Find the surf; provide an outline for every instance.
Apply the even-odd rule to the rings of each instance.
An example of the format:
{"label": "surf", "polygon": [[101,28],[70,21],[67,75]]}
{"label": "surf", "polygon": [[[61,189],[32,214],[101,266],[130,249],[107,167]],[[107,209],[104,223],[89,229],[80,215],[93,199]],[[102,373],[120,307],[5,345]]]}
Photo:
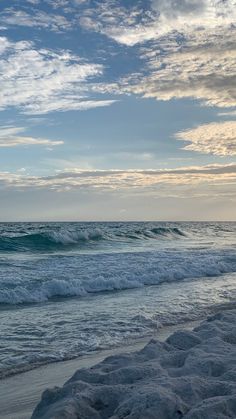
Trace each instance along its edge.
{"label": "surf", "polygon": [[34,252],[41,251],[50,251],[63,249],[65,250],[70,248],[87,246],[89,244],[95,244],[102,241],[111,243],[123,241],[142,240],[156,240],[177,238],[186,236],[185,232],[176,227],[156,227],[152,228],[141,228],[139,229],[135,228],[124,231],[124,229],[119,230],[110,228],[108,231],[99,228],[91,229],[68,229],[64,228],[58,229],[51,229],[47,231],[31,233],[31,231],[24,234],[18,234],[14,236],[5,234],[0,236],[0,252],[23,252],[30,251]]}

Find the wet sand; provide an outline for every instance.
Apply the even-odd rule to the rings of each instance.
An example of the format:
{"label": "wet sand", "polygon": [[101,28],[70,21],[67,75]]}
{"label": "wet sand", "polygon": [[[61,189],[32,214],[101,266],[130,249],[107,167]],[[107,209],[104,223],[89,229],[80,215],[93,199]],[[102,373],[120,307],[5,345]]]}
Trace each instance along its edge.
{"label": "wet sand", "polygon": [[[50,387],[61,386],[65,383],[78,368],[87,368],[98,363],[108,356],[125,352],[133,352],[142,348],[152,338],[150,337],[127,344],[126,346],[94,353],[72,360],[63,362],[59,362],[47,365],[13,376],[0,380],[0,415],[1,419],[30,419],[32,413],[38,402],[40,401],[42,392]],[[181,329],[190,330],[198,325],[201,321],[196,321],[174,326],[170,326],[159,330],[154,337],[163,341],[175,331]]]}

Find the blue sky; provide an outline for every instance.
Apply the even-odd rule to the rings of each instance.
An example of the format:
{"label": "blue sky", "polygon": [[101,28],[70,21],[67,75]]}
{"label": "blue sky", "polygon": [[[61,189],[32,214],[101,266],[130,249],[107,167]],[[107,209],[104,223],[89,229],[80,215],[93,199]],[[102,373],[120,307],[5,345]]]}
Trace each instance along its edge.
{"label": "blue sky", "polygon": [[0,220],[234,220],[236,199],[236,106],[236,36],[235,32],[236,0],[164,0],[135,1],[106,0],[102,1],[82,0],[0,0],[0,197],[1,201]]}

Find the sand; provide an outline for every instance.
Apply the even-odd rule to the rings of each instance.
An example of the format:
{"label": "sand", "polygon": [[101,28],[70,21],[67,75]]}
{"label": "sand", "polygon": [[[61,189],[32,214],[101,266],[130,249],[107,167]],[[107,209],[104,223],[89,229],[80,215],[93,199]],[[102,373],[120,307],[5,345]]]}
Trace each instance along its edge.
{"label": "sand", "polygon": [[219,313],[209,318],[192,331],[185,330],[176,331],[163,342],[153,338],[143,349],[124,354],[111,355],[93,367],[80,369],[61,387],[55,387],[43,393],[41,401],[36,408],[31,419],[103,419],[107,418],[114,419],[217,419],[236,418],[236,310]]}
{"label": "sand", "polygon": [[[59,362],[43,366],[39,368],[4,379],[0,380],[0,415],[1,419],[30,419],[35,406],[39,403],[42,393],[45,389],[56,386],[62,386],[66,380],[68,380],[75,370],[82,368],[88,368],[100,362],[108,356],[128,351],[131,352],[139,350],[151,339],[147,338],[142,340],[131,342],[127,342],[126,346],[99,352],[95,352],[89,355],[80,357],[76,359],[64,362]],[[180,327],[176,326],[171,326],[158,330],[157,335],[159,340],[163,341],[172,333]],[[190,330],[200,322],[191,322],[183,324],[182,328]]]}

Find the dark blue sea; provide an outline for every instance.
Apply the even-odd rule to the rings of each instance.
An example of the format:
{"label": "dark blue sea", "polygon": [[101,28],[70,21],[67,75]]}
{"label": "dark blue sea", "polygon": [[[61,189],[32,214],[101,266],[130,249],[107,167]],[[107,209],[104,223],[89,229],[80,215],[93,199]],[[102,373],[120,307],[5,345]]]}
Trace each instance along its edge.
{"label": "dark blue sea", "polygon": [[207,223],[115,222],[111,223],[0,223],[0,378],[48,363],[78,357],[89,352],[121,346],[140,338],[151,336],[163,327],[200,319],[211,313],[223,308],[234,306],[236,295],[236,223]]}

